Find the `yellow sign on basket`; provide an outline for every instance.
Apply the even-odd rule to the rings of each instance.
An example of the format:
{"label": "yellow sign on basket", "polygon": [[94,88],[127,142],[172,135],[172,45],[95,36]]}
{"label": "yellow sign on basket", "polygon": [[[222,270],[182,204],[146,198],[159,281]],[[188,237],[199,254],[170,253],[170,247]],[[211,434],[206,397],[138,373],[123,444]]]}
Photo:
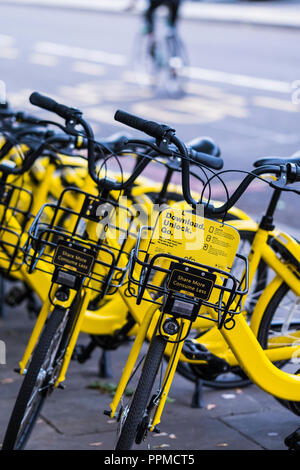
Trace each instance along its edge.
{"label": "yellow sign on basket", "polygon": [[205,218],[186,210],[169,207],[161,212],[157,218],[147,251],[151,256],[164,253],[173,255],[223,270],[228,272],[231,268],[240,242],[239,232],[234,228],[221,222]]}

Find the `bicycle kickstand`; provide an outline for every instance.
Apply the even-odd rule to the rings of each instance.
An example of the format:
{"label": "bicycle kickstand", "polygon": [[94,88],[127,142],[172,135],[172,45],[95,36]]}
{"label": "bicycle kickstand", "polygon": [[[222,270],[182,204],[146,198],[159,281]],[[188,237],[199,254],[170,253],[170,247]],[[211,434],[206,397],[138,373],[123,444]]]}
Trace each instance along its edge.
{"label": "bicycle kickstand", "polygon": [[110,355],[109,351],[103,349],[99,362],[99,372],[98,376],[101,378],[108,378],[112,377],[112,375],[110,363]]}
{"label": "bicycle kickstand", "polygon": [[191,406],[193,408],[204,408],[203,395],[203,380],[199,378],[196,378],[195,384],[195,388],[192,399]]}

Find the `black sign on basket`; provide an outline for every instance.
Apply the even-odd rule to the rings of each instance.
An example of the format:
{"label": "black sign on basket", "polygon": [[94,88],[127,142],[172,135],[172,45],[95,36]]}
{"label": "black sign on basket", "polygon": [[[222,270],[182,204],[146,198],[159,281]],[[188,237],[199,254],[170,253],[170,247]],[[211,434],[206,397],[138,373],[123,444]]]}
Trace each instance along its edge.
{"label": "black sign on basket", "polygon": [[91,271],[93,267],[95,259],[95,253],[91,250],[82,246],[70,242],[64,241],[60,241],[56,249],[53,259],[53,263],[57,266],[72,270],[79,274],[87,276]]}
{"label": "black sign on basket", "polygon": [[172,263],[171,268],[171,272],[167,287],[167,289],[173,291],[178,292],[195,297],[202,300],[208,300],[210,296],[212,290],[216,279],[216,275],[209,272],[186,265],[183,265],[179,263]]}

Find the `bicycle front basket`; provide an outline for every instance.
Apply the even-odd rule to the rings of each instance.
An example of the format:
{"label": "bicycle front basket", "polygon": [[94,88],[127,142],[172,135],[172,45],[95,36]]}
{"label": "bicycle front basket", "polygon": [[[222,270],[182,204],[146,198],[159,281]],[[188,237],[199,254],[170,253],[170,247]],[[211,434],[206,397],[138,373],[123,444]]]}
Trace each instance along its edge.
{"label": "bicycle front basket", "polygon": [[32,218],[31,210],[33,199],[32,193],[28,190],[11,183],[4,182],[0,180],[0,261],[1,271],[7,275],[19,270],[24,260],[22,248],[24,241],[26,226]]}
{"label": "bicycle front basket", "polygon": [[84,281],[85,287],[96,291],[99,299],[106,295],[112,295],[122,284],[128,271],[129,253],[137,237],[129,231],[134,218],[129,208],[120,205],[117,201],[105,199],[88,193],[76,188],[69,188],[63,191],[59,201],[55,204],[46,204],[42,207],[29,230],[29,236],[25,249],[25,258],[30,272],[37,269],[52,275],[52,281],[57,283],[70,282],[69,288],[80,285]]}
{"label": "bicycle front basket", "polygon": [[[137,297],[137,303],[144,301],[155,303],[170,313],[189,318],[190,314],[193,321],[198,316],[217,322],[220,329],[223,325],[228,328],[232,326],[234,315],[241,313],[242,309],[242,300],[248,290],[248,263],[246,257],[235,252],[238,246],[239,238],[238,232],[236,239],[231,239],[230,235],[235,236],[235,231],[224,230],[224,224],[204,219],[203,234],[203,243],[199,245],[197,250],[189,251],[185,250],[186,240],[174,241],[174,225],[171,230],[172,237],[161,237],[161,231],[155,242],[153,236],[157,231],[157,227],[141,227],[137,243],[132,252],[130,260],[128,294]],[[238,270],[239,277],[233,274],[231,268],[233,261],[240,263],[242,268]],[[177,223],[177,228],[180,232],[187,224],[186,220]],[[222,255],[224,259],[218,262]],[[229,259],[230,265],[226,264]]]}

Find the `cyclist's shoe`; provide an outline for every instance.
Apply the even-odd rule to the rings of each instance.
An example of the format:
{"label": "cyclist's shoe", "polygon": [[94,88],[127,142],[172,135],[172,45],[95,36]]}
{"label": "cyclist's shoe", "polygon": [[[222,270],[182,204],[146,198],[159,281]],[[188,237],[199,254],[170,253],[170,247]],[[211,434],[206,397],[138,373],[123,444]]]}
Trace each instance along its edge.
{"label": "cyclist's shoe", "polygon": [[175,70],[180,69],[182,68],[183,64],[181,57],[177,56],[174,56],[169,59],[169,66],[173,69]]}

